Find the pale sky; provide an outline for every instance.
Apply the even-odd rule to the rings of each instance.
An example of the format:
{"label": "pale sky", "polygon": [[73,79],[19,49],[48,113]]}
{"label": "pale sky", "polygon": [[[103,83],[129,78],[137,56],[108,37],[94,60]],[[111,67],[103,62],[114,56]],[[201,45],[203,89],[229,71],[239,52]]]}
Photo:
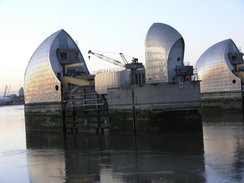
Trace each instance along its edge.
{"label": "pale sky", "polygon": [[[107,52],[122,53],[138,58],[140,62],[144,62],[145,55],[144,48],[144,42],[146,34],[151,25],[156,22],[164,23],[173,27],[183,36],[185,43],[185,56],[184,61],[194,65],[203,52],[214,44],[223,40],[231,38],[242,52],[244,52],[244,0],[149,0],[124,0],[122,1],[112,0],[22,0],[0,0],[0,52],[1,56],[0,87],[0,96],[2,96],[6,85],[11,85],[11,93],[17,93],[20,87],[24,85],[24,75],[26,67],[32,55],[39,45],[49,36],[53,33],[61,29],[67,31],[70,35],[78,44],[90,71],[94,71],[115,66],[93,56],[88,61],[88,50],[95,50]],[[117,58],[117,54],[113,57]]]}

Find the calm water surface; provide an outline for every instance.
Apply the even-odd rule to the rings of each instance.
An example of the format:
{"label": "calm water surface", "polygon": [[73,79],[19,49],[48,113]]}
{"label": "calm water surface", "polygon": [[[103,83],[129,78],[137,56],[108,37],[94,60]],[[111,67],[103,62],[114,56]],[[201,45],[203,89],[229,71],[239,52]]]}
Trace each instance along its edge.
{"label": "calm water surface", "polygon": [[80,182],[85,183],[125,183],[123,182],[140,183],[203,182],[215,183],[236,182],[244,182],[244,128],[242,115],[225,113],[224,115],[216,114],[203,114],[203,133],[189,134],[184,134],[138,135],[136,136],[127,134],[107,135],[64,134],[56,132],[26,132],[24,118],[24,106],[5,106],[0,108],[0,183],[49,183],[72,182],[76,183]]}

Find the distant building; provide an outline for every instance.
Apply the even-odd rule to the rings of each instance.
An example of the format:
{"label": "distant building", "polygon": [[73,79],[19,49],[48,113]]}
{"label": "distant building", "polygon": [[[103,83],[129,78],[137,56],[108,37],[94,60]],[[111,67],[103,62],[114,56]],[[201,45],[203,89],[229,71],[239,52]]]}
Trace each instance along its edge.
{"label": "distant building", "polygon": [[5,105],[7,104],[12,100],[8,97],[1,97],[0,95],[0,105]]}
{"label": "distant building", "polygon": [[201,80],[201,87],[202,99],[206,101],[207,100],[217,100],[215,99],[223,100],[234,99],[240,101],[242,98],[242,94],[244,79],[244,68],[243,53],[240,52],[235,44],[231,39],[227,39],[216,44],[207,49],[201,56],[196,63],[195,67],[198,73],[198,79]]}
{"label": "distant building", "polygon": [[19,96],[24,96],[24,90],[22,86],[19,90]]}

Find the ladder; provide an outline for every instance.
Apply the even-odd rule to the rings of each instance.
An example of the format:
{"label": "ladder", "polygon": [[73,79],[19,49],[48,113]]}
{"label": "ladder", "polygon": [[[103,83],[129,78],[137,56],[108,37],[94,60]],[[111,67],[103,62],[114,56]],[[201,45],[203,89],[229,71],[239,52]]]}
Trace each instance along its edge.
{"label": "ladder", "polygon": [[63,122],[64,120],[64,130],[78,133],[77,132],[81,131],[82,132],[94,132],[104,134],[104,132],[109,130],[108,113],[108,106],[105,98],[97,93],[93,85],[88,85],[86,86],[81,86],[77,87],[75,91],[67,97],[66,102],[64,109]]}

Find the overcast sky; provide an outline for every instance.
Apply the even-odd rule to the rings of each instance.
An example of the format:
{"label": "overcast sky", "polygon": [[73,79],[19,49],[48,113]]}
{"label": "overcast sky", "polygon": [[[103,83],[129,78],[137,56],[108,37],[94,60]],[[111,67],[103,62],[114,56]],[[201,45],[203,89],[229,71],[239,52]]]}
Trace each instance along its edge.
{"label": "overcast sky", "polygon": [[[144,42],[147,31],[154,22],[159,22],[167,24],[175,28],[183,36],[185,43],[185,56],[184,61],[194,65],[204,51],[214,44],[223,40],[231,38],[240,49],[244,50],[244,0],[149,0],[124,0],[122,1],[112,0],[22,0],[0,0],[0,53],[1,57],[0,86],[0,96],[3,95],[4,89],[6,85],[11,85],[11,93],[18,91],[20,87],[24,85],[24,72],[30,58],[39,45],[49,36],[53,33],[61,29],[66,30],[77,43],[85,59],[90,71],[95,71],[101,69],[114,67],[114,66],[93,56],[88,60],[88,49],[99,51],[110,52],[117,53],[121,52],[127,55],[139,58],[139,61],[144,62]],[[116,53],[113,58],[117,58]]]}

